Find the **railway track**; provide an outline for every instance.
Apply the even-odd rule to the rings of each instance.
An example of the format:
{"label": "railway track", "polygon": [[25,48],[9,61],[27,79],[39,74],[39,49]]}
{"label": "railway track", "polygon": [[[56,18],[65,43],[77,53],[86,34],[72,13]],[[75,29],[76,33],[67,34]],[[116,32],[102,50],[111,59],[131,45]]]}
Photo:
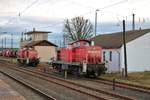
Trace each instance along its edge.
{"label": "railway track", "polygon": [[115,100],[120,99],[128,100],[132,100],[135,99],[127,96],[126,96],[110,92],[102,90],[89,87],[88,87],[84,85],[78,84],[73,82],[67,81],[69,80],[64,80],[64,79],[52,76],[51,77],[46,75],[46,74],[39,72],[35,71],[25,68],[19,67],[19,68],[14,66],[13,68],[12,66],[8,68],[15,70],[31,75],[42,79],[48,81],[62,86],[79,92],[93,97],[97,99],[105,100],[112,99],[117,99]]}
{"label": "railway track", "polygon": [[[129,84],[118,82],[116,82],[115,85],[115,87],[124,88],[122,89],[127,89],[135,91],[137,91],[150,94],[150,92],[148,91],[150,91],[149,87],[145,87],[136,85],[132,85],[131,83],[131,85]],[[105,79],[101,79],[99,80],[89,80],[89,81],[102,84],[108,85],[112,87],[112,83],[113,85],[112,81],[104,80]],[[99,92],[104,92],[104,93],[107,92],[105,93],[111,95],[109,96],[116,94],[114,93],[115,94],[110,94],[106,91],[101,90],[99,91],[99,89],[95,89],[94,92],[95,90]],[[35,73],[40,74],[44,75],[42,76],[46,76],[51,77],[47,75],[48,74],[43,73],[40,71],[37,72],[36,70]],[[24,70],[33,71],[33,70],[26,68],[18,67]],[[63,81],[65,79],[60,78],[61,80],[59,81]],[[86,86],[85,85],[85,89],[86,87],[90,89],[90,87]],[[118,97],[122,99],[124,98],[120,97]],[[125,96],[129,98],[131,97]],[[121,96],[124,95],[123,93]],[[56,77],[54,78],[59,78],[57,77]],[[132,98],[130,99],[135,99],[133,98]],[[79,85],[78,83],[77,85]]]}
{"label": "railway track", "polygon": [[[132,84],[125,83],[121,82],[115,81],[115,87],[117,87],[131,90],[136,91],[143,92],[141,93],[146,93],[150,94],[150,87],[141,86]],[[86,77],[86,79],[91,81],[92,82],[103,84],[111,86],[113,89],[113,79],[112,81],[110,80],[103,79],[101,78],[97,80],[93,79],[95,80],[91,79],[87,78],[89,79],[87,79]]]}
{"label": "railway track", "polygon": [[[116,80],[115,85],[115,87],[125,88],[128,89],[141,92],[150,94],[150,87],[147,87],[135,85],[121,82],[117,82]],[[94,82],[106,84],[112,86],[113,86],[113,81],[102,79],[98,79],[100,80],[91,80]]]}
{"label": "railway track", "polygon": [[30,85],[24,81],[21,80],[16,78],[17,77],[15,77],[11,75],[6,72],[0,70],[0,74],[1,73],[6,76],[21,84],[26,87],[30,89],[43,97],[47,99],[45,100],[57,100],[55,98],[50,95],[45,93],[38,89],[33,86]]}

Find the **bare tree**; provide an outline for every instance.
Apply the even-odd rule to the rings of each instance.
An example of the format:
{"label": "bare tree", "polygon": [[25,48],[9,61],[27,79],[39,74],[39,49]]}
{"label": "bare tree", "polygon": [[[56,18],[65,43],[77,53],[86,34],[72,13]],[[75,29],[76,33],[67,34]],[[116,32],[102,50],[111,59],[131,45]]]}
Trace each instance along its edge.
{"label": "bare tree", "polygon": [[74,17],[76,18],[72,18],[70,21],[69,19],[65,20],[64,28],[64,32],[67,33],[68,40],[71,41],[76,41],[82,39],[89,39],[93,36],[92,31],[93,33],[93,26],[89,20],[87,19],[82,18],[84,17]]}

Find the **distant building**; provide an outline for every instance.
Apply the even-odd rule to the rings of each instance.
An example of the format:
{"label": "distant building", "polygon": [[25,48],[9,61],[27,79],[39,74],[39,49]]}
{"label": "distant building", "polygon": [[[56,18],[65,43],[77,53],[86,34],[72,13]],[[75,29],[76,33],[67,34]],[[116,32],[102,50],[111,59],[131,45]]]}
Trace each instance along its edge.
{"label": "distant building", "polygon": [[[142,29],[144,30],[127,31],[126,34],[126,40],[127,58],[127,62],[128,72],[145,71],[150,71],[150,63],[149,58],[150,60],[150,29]],[[124,66],[124,59],[123,36],[122,32],[118,32],[118,33],[107,34],[99,35],[93,38],[92,40],[94,40],[96,46],[97,45],[102,46],[103,50],[103,60],[106,64],[108,69],[108,72],[120,72]]]}
{"label": "distant building", "polygon": [[35,48],[35,50],[37,50],[39,55],[41,63],[42,62],[48,62],[49,59],[53,57],[56,58],[57,53],[56,48],[58,47],[54,44],[48,41],[48,33],[52,33],[51,32],[41,31],[36,31],[34,28],[33,31],[28,32],[24,33],[24,37],[22,33],[21,43],[20,41],[20,47],[24,47],[27,46],[31,47],[31,46]]}

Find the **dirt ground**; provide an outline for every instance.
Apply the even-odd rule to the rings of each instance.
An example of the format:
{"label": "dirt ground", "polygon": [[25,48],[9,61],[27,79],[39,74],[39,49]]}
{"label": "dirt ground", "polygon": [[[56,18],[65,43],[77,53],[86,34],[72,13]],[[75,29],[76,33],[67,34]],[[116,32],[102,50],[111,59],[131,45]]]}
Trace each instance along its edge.
{"label": "dirt ground", "polygon": [[129,83],[140,85],[146,86],[150,87],[150,71],[146,71],[144,72],[140,72],[128,73],[128,77],[126,78],[122,77],[120,73],[117,73],[113,74],[115,73],[111,74],[105,74],[99,77],[102,78],[112,80],[114,78],[118,81]]}

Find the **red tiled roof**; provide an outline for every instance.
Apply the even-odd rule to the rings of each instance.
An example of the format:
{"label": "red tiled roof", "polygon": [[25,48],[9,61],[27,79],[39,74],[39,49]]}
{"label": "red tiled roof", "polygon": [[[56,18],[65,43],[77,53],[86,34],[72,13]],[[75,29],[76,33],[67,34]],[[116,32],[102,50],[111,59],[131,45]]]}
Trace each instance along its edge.
{"label": "red tiled roof", "polygon": [[24,46],[30,46],[28,47],[33,46],[39,46],[37,45],[44,46],[53,46],[57,47],[58,46],[46,40],[41,40],[39,41],[34,41],[27,44]]}

